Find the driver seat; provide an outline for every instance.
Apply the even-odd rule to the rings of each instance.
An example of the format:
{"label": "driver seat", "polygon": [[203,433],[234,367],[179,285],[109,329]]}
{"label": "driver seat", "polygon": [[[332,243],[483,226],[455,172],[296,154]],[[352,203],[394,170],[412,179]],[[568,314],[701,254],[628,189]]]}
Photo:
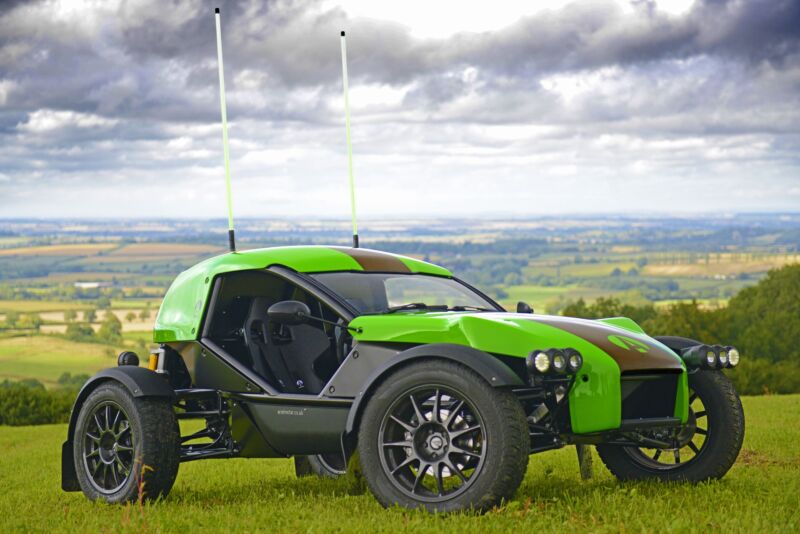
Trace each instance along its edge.
{"label": "driver seat", "polygon": [[270,335],[270,325],[266,310],[275,300],[268,297],[256,297],[251,302],[249,312],[244,327],[244,335],[253,363],[254,369],[257,373],[276,386],[280,392],[296,393],[298,389],[285,362],[281,347],[275,344]]}

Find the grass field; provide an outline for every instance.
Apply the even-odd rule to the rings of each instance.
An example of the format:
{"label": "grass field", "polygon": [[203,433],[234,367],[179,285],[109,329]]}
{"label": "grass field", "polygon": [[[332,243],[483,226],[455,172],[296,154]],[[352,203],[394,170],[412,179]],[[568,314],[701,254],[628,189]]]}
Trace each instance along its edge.
{"label": "grass field", "polygon": [[63,372],[92,375],[99,370],[116,364],[116,352],[108,346],[94,343],[80,343],[56,337],[38,335],[40,336],[25,336],[0,339],[0,381],[4,379],[18,379],[34,377],[47,386],[54,385]]}
{"label": "grass field", "polygon": [[193,532],[198,530],[245,532],[457,532],[461,533],[520,532],[797,532],[800,527],[797,499],[800,488],[800,457],[795,446],[800,440],[800,396],[744,398],[748,433],[738,462],[723,480],[699,484],[616,483],[595,456],[595,477],[590,481],[580,481],[573,448],[532,456],[526,477],[514,501],[483,516],[433,516],[420,512],[381,508],[369,494],[360,494],[344,481],[295,479],[291,460],[213,460],[183,464],[172,494],[162,502],[141,506],[110,506],[89,502],[79,493],[63,493],[60,489],[60,445],[66,434],[66,425],[31,427],[0,427],[0,483],[4,489],[0,502],[0,532]]}

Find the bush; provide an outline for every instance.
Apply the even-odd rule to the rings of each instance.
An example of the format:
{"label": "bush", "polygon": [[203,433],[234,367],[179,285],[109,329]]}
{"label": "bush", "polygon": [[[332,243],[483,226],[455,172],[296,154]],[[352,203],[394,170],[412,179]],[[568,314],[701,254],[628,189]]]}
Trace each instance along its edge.
{"label": "bush", "polygon": [[72,388],[61,388],[50,391],[44,389],[43,385],[35,380],[28,380],[21,382],[11,382],[7,380],[0,384],[0,425],[10,425],[14,426],[44,424],[63,423],[68,422],[71,409],[76,397],[76,390]]}
{"label": "bush", "polygon": [[97,337],[101,342],[112,344],[119,343],[122,338],[122,325],[118,318],[112,312],[106,312],[104,319],[97,333]]}
{"label": "bush", "polygon": [[75,341],[95,341],[95,336],[94,331],[90,325],[86,324],[73,322],[68,324],[66,328],[65,335],[67,338]]}
{"label": "bush", "polygon": [[64,372],[57,380],[59,386],[74,389],[80,389],[84,383],[88,381],[90,377],[86,374],[80,374],[72,375],[68,372]]}
{"label": "bush", "polygon": [[784,360],[800,362],[800,265],[792,265],[769,272],[767,276],[756,285],[744,289],[731,299],[724,313],[725,327],[723,335],[741,350],[743,354],[755,354],[774,362]]}
{"label": "bush", "polygon": [[743,357],[740,363],[735,370],[726,371],[726,375],[732,380],[739,394],[744,395],[781,394],[796,393],[800,391],[800,365],[792,361],[783,361],[775,363],[763,358],[749,358]]}
{"label": "bush", "polygon": [[561,314],[567,316],[594,319],[613,317],[628,317],[641,325],[655,318],[657,315],[656,309],[651,305],[638,306],[622,303],[618,298],[605,298],[601,297],[591,304],[587,304],[583,299],[568,304],[561,310]]}

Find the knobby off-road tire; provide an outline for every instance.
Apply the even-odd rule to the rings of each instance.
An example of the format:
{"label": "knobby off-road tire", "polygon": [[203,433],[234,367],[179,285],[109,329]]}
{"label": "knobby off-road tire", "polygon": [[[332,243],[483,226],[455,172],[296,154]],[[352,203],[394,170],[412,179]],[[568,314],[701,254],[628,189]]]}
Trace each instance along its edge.
{"label": "knobby off-road tire", "polygon": [[408,508],[423,508],[432,512],[485,511],[514,495],[526,472],[529,452],[528,427],[520,403],[510,392],[492,387],[478,374],[459,364],[437,360],[427,360],[408,365],[394,373],[381,383],[368,401],[360,424],[358,446],[363,474],[370,490],[383,506],[399,505]]}
{"label": "knobby off-road tire", "polygon": [[124,386],[115,382],[108,382],[101,385],[88,396],[79,413],[73,439],[75,469],[81,489],[90,500],[103,500],[109,503],[131,502],[140,499],[151,500],[168,494],[176,478],[179,466],[180,436],[174,411],[169,400],[158,398],[134,398]]}
{"label": "knobby off-road tire", "polygon": [[308,476],[315,476],[323,478],[338,478],[346,474],[347,467],[341,454],[331,453],[333,454],[326,454],[306,456],[296,456],[294,460],[295,462],[295,473],[298,478]]}
{"label": "knobby off-road tire", "polygon": [[[704,439],[697,451],[692,449],[693,457],[681,463],[659,463],[637,448],[602,445],[597,446],[598,454],[611,473],[623,481],[634,480],[659,479],[665,481],[677,481],[698,482],[723,477],[733,465],[740,451],[744,436],[745,423],[742,405],[733,385],[721,371],[700,371],[689,375],[689,388],[692,397],[695,393],[702,404],[701,411],[690,410],[689,428],[693,425],[701,432],[705,429]],[[674,449],[664,450],[664,455],[675,454]]]}

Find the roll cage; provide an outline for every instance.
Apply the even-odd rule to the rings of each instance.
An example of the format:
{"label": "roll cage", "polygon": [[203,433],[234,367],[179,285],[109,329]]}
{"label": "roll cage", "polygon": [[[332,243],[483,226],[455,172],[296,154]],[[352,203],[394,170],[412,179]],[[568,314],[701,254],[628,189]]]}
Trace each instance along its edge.
{"label": "roll cage", "polygon": [[[256,363],[255,358],[250,359],[249,364],[242,361],[248,357],[237,357],[237,352],[220,340],[219,328],[215,324],[221,314],[233,315],[228,309],[219,309],[230,305],[229,301],[223,302],[223,285],[228,280],[249,274],[267,273],[307,294],[322,305],[317,313],[322,313],[322,306],[331,311],[345,325],[360,315],[359,311],[344,298],[320,281],[309,274],[299,272],[281,265],[271,265],[266,268],[220,274],[212,282],[207,305],[202,319],[198,341],[201,346],[216,354],[249,382],[245,386],[248,391],[260,390],[272,396],[297,393],[293,387],[278,386],[286,382],[272,376],[268,376]],[[302,393],[303,396],[321,394],[319,389],[331,378],[348,354],[337,354],[338,361],[328,373],[323,373],[322,383],[315,379],[316,387]],[[231,317],[232,325],[241,330],[243,338],[238,344],[240,353],[253,342],[246,334],[248,326],[244,311],[238,319]],[[499,312],[505,311],[498,303],[467,283],[453,277],[442,277],[455,282],[483,299]],[[258,291],[248,294],[249,289],[241,289],[243,297],[251,298],[255,307],[255,296]],[[400,276],[436,276],[431,275],[396,273],[385,273]],[[281,297],[275,294],[271,301],[286,300],[286,296]],[[358,274],[362,274],[357,271],[331,271]],[[201,384],[201,387],[211,387],[211,384]],[[262,311],[265,315],[266,305]]]}
{"label": "roll cage", "polygon": [[273,265],[265,269],[295,283],[311,293],[318,292],[316,296],[322,300],[323,295],[332,302],[336,302],[341,308],[341,315],[345,320],[349,321],[362,314],[357,309],[323,283],[316,279],[313,275],[336,273],[349,273],[357,275],[382,274],[391,274],[397,276],[414,276],[442,278],[454,281],[463,287],[474,293],[494,307],[494,311],[501,312],[507,311],[499,303],[472,285],[454,276],[443,276],[425,273],[402,273],[375,271],[366,272],[362,271],[325,271],[310,273],[301,273],[280,265]]}

